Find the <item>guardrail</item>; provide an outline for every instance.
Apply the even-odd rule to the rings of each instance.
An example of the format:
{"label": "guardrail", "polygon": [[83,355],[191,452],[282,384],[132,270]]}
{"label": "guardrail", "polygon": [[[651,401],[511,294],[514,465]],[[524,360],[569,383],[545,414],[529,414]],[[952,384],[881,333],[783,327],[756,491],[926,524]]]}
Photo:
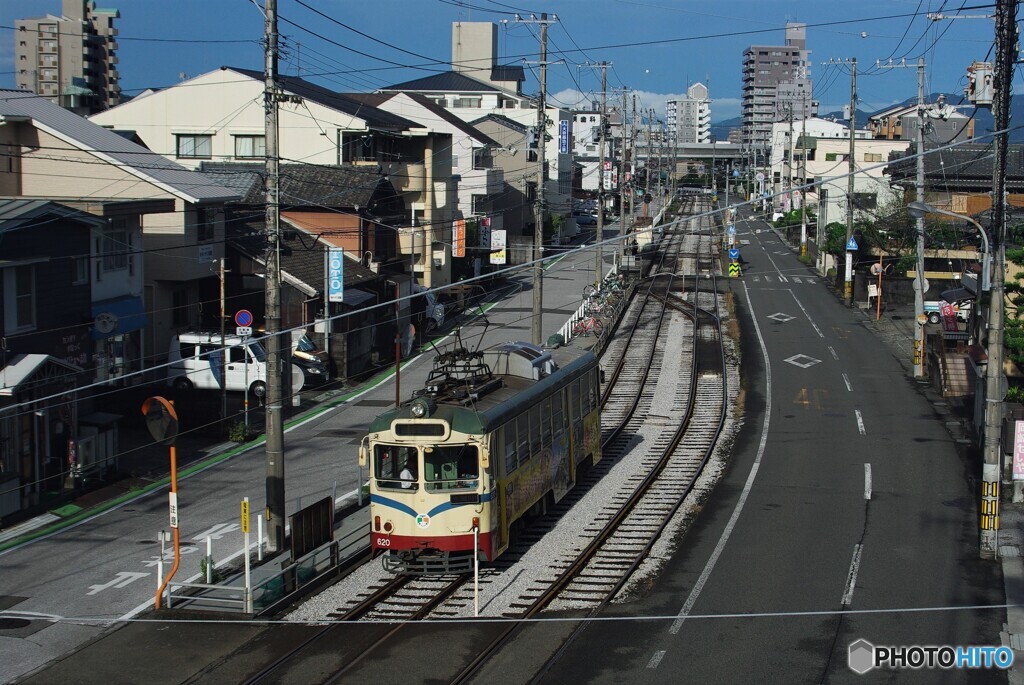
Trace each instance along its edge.
{"label": "guardrail", "polygon": [[330,573],[342,571],[368,552],[370,528],[368,521],[365,528],[356,529],[338,539],[324,544],[291,563],[287,563],[279,570],[268,573],[270,563],[253,570],[255,574],[267,573],[247,588],[244,584],[244,578],[240,573],[222,584],[170,582],[167,589],[167,607],[192,608],[212,604],[253,615],[268,613],[283,604],[295,600],[295,595],[321,583]]}

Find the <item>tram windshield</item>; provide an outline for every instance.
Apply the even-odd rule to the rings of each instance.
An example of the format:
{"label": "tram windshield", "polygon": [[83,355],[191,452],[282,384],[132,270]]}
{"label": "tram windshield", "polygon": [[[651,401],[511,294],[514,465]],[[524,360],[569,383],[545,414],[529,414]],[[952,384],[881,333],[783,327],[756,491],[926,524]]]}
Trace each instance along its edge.
{"label": "tram windshield", "polygon": [[417,449],[411,446],[379,444],[375,444],[373,448],[373,476],[376,480],[377,488],[398,489],[410,491],[419,489]]}
{"label": "tram windshield", "polygon": [[476,489],[479,481],[479,451],[477,445],[463,444],[435,445],[425,450],[424,460],[426,489],[430,491],[463,489]]}

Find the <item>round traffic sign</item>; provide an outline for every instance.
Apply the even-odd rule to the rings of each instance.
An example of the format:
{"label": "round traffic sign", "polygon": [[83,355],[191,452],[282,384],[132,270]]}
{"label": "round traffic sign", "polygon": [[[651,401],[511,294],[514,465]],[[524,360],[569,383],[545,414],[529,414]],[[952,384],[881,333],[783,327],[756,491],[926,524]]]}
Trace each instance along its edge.
{"label": "round traffic sign", "polygon": [[243,309],[236,312],[234,319],[236,326],[243,326],[241,327],[251,326],[253,322],[253,315],[249,310]]}
{"label": "round traffic sign", "polygon": [[765,176],[763,172],[760,172],[756,173],[755,178],[758,182],[762,182],[765,180]]}

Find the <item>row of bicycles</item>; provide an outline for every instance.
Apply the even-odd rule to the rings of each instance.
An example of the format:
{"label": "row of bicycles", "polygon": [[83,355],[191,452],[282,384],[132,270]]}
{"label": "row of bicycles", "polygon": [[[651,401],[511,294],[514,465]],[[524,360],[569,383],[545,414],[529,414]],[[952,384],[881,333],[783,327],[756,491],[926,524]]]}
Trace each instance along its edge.
{"label": "row of bicycles", "polygon": [[589,285],[584,289],[583,296],[584,305],[583,312],[584,316],[575,322],[572,331],[573,337],[594,335],[600,337],[604,335],[606,327],[604,322],[610,321],[614,318],[626,295],[626,280],[621,274],[609,274],[599,286]]}

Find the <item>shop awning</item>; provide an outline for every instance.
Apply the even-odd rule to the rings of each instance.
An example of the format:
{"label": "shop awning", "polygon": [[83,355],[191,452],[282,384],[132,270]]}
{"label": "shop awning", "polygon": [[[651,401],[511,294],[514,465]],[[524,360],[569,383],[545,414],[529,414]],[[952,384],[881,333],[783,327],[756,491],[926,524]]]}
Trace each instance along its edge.
{"label": "shop awning", "polygon": [[142,298],[129,296],[92,303],[92,314],[94,321],[91,331],[92,340],[101,340],[115,335],[119,335],[144,328],[148,322]]}
{"label": "shop awning", "polygon": [[43,354],[23,354],[15,356],[5,367],[0,368],[0,396],[12,396],[20,390],[26,389],[31,383],[42,383],[59,380],[67,382],[69,372],[74,373],[81,372],[81,368],[61,361],[49,355]]}

